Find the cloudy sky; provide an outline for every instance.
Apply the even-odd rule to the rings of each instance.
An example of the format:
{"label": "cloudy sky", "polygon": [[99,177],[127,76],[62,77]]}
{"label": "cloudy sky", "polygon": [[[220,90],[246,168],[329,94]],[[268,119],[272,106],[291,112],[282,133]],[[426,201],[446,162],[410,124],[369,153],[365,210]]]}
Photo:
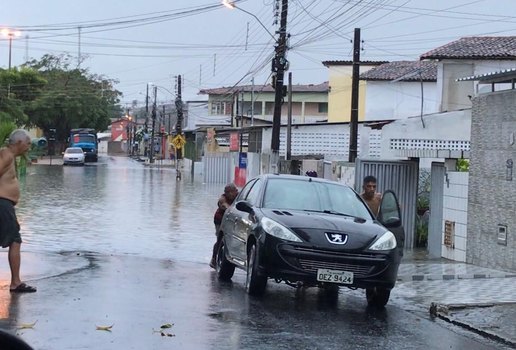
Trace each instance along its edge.
{"label": "cloudy sky", "polygon": [[[21,64],[28,58],[38,58],[45,54],[59,55],[65,53],[84,58],[80,66],[96,74],[118,80],[116,88],[123,92],[122,102],[127,105],[136,99],[141,105],[145,98],[146,85],[150,82],[159,86],[158,101],[172,100],[175,92],[175,75],[183,75],[183,99],[200,99],[197,94],[200,89],[251,83],[253,77],[256,85],[270,83],[270,61],[274,51],[275,21],[275,0],[239,0],[236,6],[242,9],[227,9],[217,0],[156,0],[136,1],[92,0],[84,1],[46,0],[32,0],[14,1],[0,0],[0,26],[19,30],[21,35],[13,40],[11,54],[13,66]],[[320,62],[327,60],[351,60],[353,28],[361,28],[362,47],[361,60],[417,60],[422,53],[464,36],[505,36],[516,35],[516,0],[289,0],[287,31],[291,34],[288,57],[294,82],[302,84],[319,83],[328,80],[328,71]],[[8,40],[0,34],[0,67],[7,68],[9,55]]]}

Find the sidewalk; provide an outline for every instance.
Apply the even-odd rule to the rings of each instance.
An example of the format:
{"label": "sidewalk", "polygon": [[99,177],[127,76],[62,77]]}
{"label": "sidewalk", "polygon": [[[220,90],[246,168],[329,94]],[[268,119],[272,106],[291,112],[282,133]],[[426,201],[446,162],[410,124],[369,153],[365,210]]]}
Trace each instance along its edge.
{"label": "sidewalk", "polygon": [[417,250],[407,252],[402,261],[398,275],[398,282],[391,295],[391,303],[400,305],[405,308],[416,310],[422,308],[429,311],[430,315],[464,328],[486,337],[497,340],[508,345],[516,347],[516,272],[495,270],[464,263],[456,262],[443,259],[428,259],[425,253]]}

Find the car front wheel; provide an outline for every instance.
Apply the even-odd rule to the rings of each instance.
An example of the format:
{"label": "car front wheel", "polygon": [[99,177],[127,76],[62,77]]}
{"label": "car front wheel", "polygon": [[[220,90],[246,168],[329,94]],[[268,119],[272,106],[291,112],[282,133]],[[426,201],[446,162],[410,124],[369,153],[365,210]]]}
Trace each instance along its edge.
{"label": "car front wheel", "polygon": [[246,285],[245,285],[247,293],[250,295],[258,296],[263,295],[266,287],[267,281],[267,277],[259,274],[258,267],[258,262],[257,245],[253,243],[249,250],[248,257],[247,270]]}
{"label": "car front wheel", "polygon": [[375,288],[370,288],[366,289],[366,296],[369,307],[370,306],[378,308],[383,308],[388,303],[390,295],[390,290],[388,289],[377,287],[373,287]]}
{"label": "car front wheel", "polygon": [[230,280],[234,274],[235,266],[226,259],[225,252],[225,247],[223,242],[221,242],[217,255],[216,269],[218,278],[221,280],[226,281]]}

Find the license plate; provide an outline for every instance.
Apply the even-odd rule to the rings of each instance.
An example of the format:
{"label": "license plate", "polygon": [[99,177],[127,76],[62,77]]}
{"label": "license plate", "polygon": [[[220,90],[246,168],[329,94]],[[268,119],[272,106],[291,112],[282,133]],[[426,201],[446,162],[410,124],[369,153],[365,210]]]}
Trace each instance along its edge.
{"label": "license plate", "polygon": [[343,271],[339,270],[321,269],[317,269],[317,281],[334,283],[347,284],[352,284],[354,277],[353,272]]}

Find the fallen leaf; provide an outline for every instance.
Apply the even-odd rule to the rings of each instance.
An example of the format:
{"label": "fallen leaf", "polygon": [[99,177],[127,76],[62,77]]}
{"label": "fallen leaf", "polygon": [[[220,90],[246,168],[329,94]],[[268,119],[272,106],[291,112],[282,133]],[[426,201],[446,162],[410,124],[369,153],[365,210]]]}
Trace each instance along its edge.
{"label": "fallen leaf", "polygon": [[115,324],[108,326],[96,326],[96,330],[108,331],[112,331],[111,330],[114,325]]}
{"label": "fallen leaf", "polygon": [[33,329],[36,323],[37,323],[37,319],[34,323],[22,323],[16,327],[19,329]]}
{"label": "fallen leaf", "polygon": [[160,326],[162,327],[159,328],[164,329],[171,328],[174,324],[166,323],[168,324],[164,324]]}

